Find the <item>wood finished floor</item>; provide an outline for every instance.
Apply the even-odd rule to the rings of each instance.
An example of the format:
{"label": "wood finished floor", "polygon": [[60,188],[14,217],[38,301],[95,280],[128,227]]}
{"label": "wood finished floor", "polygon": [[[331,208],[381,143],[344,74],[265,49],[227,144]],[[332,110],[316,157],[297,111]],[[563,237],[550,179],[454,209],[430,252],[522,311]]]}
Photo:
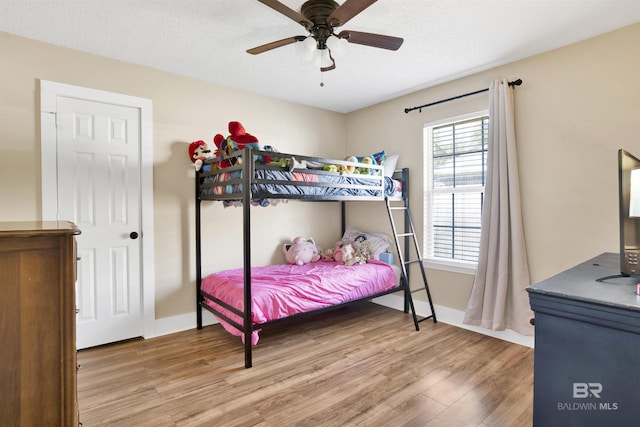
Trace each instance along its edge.
{"label": "wood finished floor", "polygon": [[444,426],[512,427],[532,425],[533,377],[533,350],[441,323],[422,322],[420,332],[415,331],[409,315],[370,303],[326,313],[293,325],[284,325],[262,333],[260,342],[254,351],[254,368],[245,369],[242,345],[239,338],[230,335],[217,325],[146,340],[130,341],[78,352],[78,395],[81,421],[84,427],[101,426],[369,426]]}

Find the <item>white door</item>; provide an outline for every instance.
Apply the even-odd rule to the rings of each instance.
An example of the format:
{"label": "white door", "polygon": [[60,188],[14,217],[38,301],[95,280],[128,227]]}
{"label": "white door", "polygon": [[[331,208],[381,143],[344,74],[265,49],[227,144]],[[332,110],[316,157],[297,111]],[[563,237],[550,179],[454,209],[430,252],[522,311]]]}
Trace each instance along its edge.
{"label": "white door", "polygon": [[[152,153],[152,103],[150,99],[48,81],[40,79],[41,180],[42,220],[74,220],[80,227],[77,294],[77,348],[85,348],[141,335],[146,338],[156,336],[154,270],[153,157],[139,153]],[[129,236],[135,230],[140,236],[134,240]]]}
{"label": "white door", "polygon": [[57,160],[59,218],[72,220],[82,231],[77,238],[78,251],[76,298],[77,318],[76,341],[78,349],[143,336],[141,273],[140,268],[141,239],[140,162],[140,114],[137,108],[62,97],[57,98]]}

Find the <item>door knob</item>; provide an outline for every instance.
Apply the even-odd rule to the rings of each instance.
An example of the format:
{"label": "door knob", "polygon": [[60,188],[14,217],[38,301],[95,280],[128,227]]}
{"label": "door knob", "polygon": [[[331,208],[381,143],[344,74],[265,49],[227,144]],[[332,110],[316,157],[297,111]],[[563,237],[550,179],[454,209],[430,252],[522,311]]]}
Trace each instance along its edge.
{"label": "door knob", "polygon": [[130,238],[135,240],[136,239],[137,239],[139,235],[138,234],[138,233],[134,231],[132,232],[131,232],[129,236],[130,236]]}

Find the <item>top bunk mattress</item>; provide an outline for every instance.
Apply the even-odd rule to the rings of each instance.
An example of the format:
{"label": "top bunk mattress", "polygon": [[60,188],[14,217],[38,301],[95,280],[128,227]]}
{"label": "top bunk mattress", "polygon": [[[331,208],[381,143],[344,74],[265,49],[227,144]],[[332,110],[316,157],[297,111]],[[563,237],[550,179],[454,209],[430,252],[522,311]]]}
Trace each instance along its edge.
{"label": "top bunk mattress", "polygon": [[[273,153],[244,149],[231,154],[206,161],[202,171],[196,174],[197,197],[202,200],[236,201],[249,200],[255,204],[258,200],[279,199],[324,200],[379,200],[387,197],[402,198],[402,182],[385,175],[381,165],[321,158],[296,156],[282,153]],[[278,159],[278,163],[272,162],[267,164],[253,159],[266,154]],[[228,165],[220,163],[232,159],[235,163]]]}

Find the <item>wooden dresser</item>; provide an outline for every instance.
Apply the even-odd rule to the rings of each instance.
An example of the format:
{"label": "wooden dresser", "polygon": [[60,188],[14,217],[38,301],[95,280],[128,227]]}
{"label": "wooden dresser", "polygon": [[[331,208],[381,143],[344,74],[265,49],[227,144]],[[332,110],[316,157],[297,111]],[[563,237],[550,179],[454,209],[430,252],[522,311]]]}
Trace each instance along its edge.
{"label": "wooden dresser", "polygon": [[0,399],[0,419],[3,426],[78,426],[76,380],[75,319],[76,235],[81,233],[73,223],[62,221],[41,221],[35,222],[0,222]]}

